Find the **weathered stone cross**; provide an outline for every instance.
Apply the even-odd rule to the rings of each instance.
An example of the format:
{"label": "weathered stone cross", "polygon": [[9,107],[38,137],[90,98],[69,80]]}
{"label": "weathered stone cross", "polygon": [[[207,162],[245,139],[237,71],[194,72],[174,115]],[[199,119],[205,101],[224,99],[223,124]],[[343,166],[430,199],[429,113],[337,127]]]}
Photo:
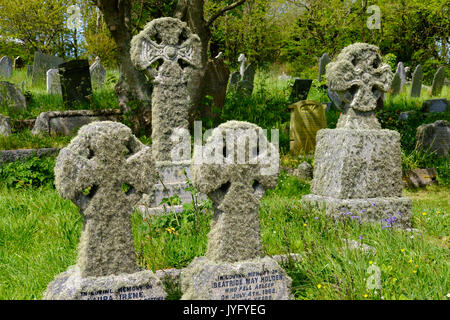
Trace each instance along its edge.
{"label": "weathered stone cross", "polygon": [[[206,143],[205,149],[210,150],[217,146],[220,150],[219,156],[215,163],[195,165],[192,172],[192,182],[201,192],[207,194],[213,201],[215,212],[208,239],[206,258],[211,261],[218,262],[233,262],[261,257],[261,249],[260,232],[258,211],[261,199],[267,188],[275,187],[278,176],[278,169],[274,172],[266,172],[262,169],[268,165],[267,160],[279,157],[274,145],[269,143],[259,127],[251,123],[236,121],[230,121],[215,128]],[[252,130],[255,137],[259,137],[259,148],[250,142]],[[237,154],[243,145],[245,149],[245,161],[238,160],[242,155]],[[248,138],[240,139],[246,131]],[[251,150],[252,144],[255,148],[255,156]]]}
{"label": "weathered stone cross", "polygon": [[79,247],[77,264],[81,271],[81,277],[115,275],[122,273],[133,273],[138,271],[131,227],[130,214],[143,193],[150,193],[155,177],[155,172],[150,148],[144,145],[132,135],[131,129],[122,124],[108,121],[92,123],[81,128],[76,138],[65,148],[59,154],[55,168],[55,185],[61,196],[71,200],[80,208],[80,212],[84,217],[84,224]]}
{"label": "weathered stone cross", "polygon": [[158,161],[171,161],[170,151],[174,145],[170,138],[175,128],[188,128],[188,114],[190,106],[190,99],[187,89],[187,83],[194,70],[201,65],[201,43],[199,37],[191,32],[186,23],[174,18],[161,18],[152,21],[136,36],[131,40],[131,59],[138,70],[145,70],[153,81],[154,85],[152,100],[152,147],[154,159]]}
{"label": "weathered stone cross", "polygon": [[376,46],[362,43],[358,43],[345,47],[334,62],[327,65],[327,79],[330,90],[337,93],[344,103],[344,111],[337,124],[337,128],[360,129],[381,129],[380,125],[375,116],[374,112],[377,106],[377,101],[384,93],[388,91],[393,76],[389,65],[383,63],[380,55],[379,50]]}

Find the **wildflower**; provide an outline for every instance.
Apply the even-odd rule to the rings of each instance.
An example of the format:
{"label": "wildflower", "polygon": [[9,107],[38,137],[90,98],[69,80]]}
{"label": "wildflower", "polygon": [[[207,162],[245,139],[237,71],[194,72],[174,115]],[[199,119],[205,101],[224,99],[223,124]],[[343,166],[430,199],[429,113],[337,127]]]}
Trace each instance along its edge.
{"label": "wildflower", "polygon": [[428,213],[425,212],[423,212],[422,215],[424,216]]}
{"label": "wildflower", "polygon": [[317,220],[320,218],[316,217],[313,219]]}
{"label": "wildflower", "polygon": [[373,261],[369,261],[369,264],[372,265],[373,263]]}
{"label": "wildflower", "polygon": [[389,121],[392,121],[392,117],[389,117]]}
{"label": "wildflower", "polygon": [[413,262],[411,258],[408,262],[412,264],[412,263]]}
{"label": "wildflower", "polygon": [[367,298],[369,296],[366,294],[364,294],[364,297]]}
{"label": "wildflower", "polygon": [[366,212],[366,209],[363,209],[359,212]]}
{"label": "wildflower", "polygon": [[375,203],[372,203],[372,206],[375,206]]}
{"label": "wildflower", "polygon": [[446,297],[447,295],[447,298],[450,298],[450,293],[447,293]]}
{"label": "wildflower", "polygon": [[317,287],[319,289],[323,286],[320,284],[318,284]]}
{"label": "wildflower", "polygon": [[417,273],[417,271],[415,270],[411,271],[414,273]]}
{"label": "wildflower", "polygon": [[362,240],[363,238],[362,234],[361,236],[360,234],[359,239]]}
{"label": "wildflower", "polygon": [[306,227],[307,225],[305,222],[303,226]]}
{"label": "wildflower", "polygon": [[439,214],[442,212],[438,211],[435,213]]}
{"label": "wildflower", "polygon": [[405,253],[405,249],[404,249],[399,250],[403,253],[404,251]]}
{"label": "wildflower", "polygon": [[418,268],[418,265],[415,265],[415,268]]}

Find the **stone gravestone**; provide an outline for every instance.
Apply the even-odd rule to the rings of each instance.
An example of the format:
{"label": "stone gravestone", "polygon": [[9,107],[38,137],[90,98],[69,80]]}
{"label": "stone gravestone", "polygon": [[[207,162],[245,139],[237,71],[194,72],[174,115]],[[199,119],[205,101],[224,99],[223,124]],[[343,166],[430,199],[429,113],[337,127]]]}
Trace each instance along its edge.
{"label": "stone gravestone", "polygon": [[106,70],[103,66],[100,61],[100,57],[97,56],[94,63],[89,68],[92,81],[93,85],[101,88],[105,85],[104,84],[106,76]]}
{"label": "stone gravestone", "polygon": [[441,93],[444,85],[445,75],[445,69],[444,67],[440,67],[437,71],[434,77],[432,85],[432,96],[439,96]]}
{"label": "stone gravestone", "polygon": [[[219,300],[270,299],[276,300],[291,299],[292,295],[290,291],[291,279],[272,257],[262,256],[259,220],[258,213],[261,199],[265,193],[266,189],[275,187],[278,176],[278,168],[268,168],[273,161],[278,161],[278,151],[273,144],[269,144],[261,128],[248,122],[230,121],[216,128],[206,142],[203,161],[194,165],[192,169],[192,182],[199,191],[207,194],[212,200],[215,213],[208,236],[208,244],[205,257],[196,257],[189,266],[182,271],[181,284],[184,300]],[[210,150],[213,154],[211,160],[208,156]]]}
{"label": "stone gravestone", "polygon": [[399,132],[382,129],[375,115],[375,111],[379,97],[388,90],[392,79],[392,73],[389,65],[383,63],[377,47],[369,44],[355,43],[343,49],[335,61],[328,66],[327,71],[328,87],[339,94],[344,103],[344,110],[338,121],[336,129],[324,129],[317,132],[313,180],[311,186],[311,194],[303,197],[302,201],[312,207],[317,207],[325,210],[326,214],[336,218],[348,216],[350,214],[359,218],[361,222],[371,222],[382,223],[385,219],[395,217],[396,226],[410,227],[411,210],[412,200],[402,197],[402,157]]}
{"label": "stone gravestone", "polygon": [[13,84],[9,82],[5,81],[0,81],[0,105],[6,105],[10,108],[16,111],[24,111],[27,106],[25,97],[19,89]]}
{"label": "stone gravestone", "polygon": [[319,83],[322,79],[322,76],[325,75],[327,63],[328,65],[331,61],[331,59],[327,53],[324,53],[320,59],[319,60],[319,68],[318,79]]}
{"label": "stone gravestone", "polygon": [[92,94],[92,88],[89,68],[89,64],[87,58],[82,60],[74,60],[60,64],[59,66],[59,70],[63,100],[64,104],[69,107],[76,105],[89,105]]}
{"label": "stone gravestone", "polygon": [[394,75],[390,88],[390,90],[389,90],[392,95],[397,95],[400,93],[402,86],[402,81],[399,73],[397,71]]}
{"label": "stone gravestone", "polygon": [[59,64],[64,63],[64,59],[54,56],[46,54],[36,51],[34,56],[34,60],[32,78],[32,86],[36,85],[40,83],[45,83],[46,79],[46,74],[49,69],[54,69],[58,68]]}
{"label": "stone gravestone", "polygon": [[47,72],[46,76],[47,80],[47,94],[63,95],[62,94],[61,85],[59,71],[58,69],[49,69]]}
{"label": "stone gravestone", "polygon": [[3,56],[0,60],[0,77],[9,78],[12,76],[13,65],[11,59],[7,56]]}
{"label": "stone gravestone", "polygon": [[401,91],[405,85],[407,80],[406,77],[406,70],[404,66],[403,62],[399,62],[397,66],[396,73],[399,76],[400,80],[400,87],[399,92],[401,92]]}
{"label": "stone gravestone", "polygon": [[413,97],[420,97],[422,87],[422,83],[423,75],[422,66],[419,64],[416,68],[412,76],[412,80],[411,87],[410,96]]}
{"label": "stone gravestone", "polygon": [[[156,184],[152,202],[148,207],[155,208],[160,205],[160,200],[178,194],[183,202],[192,202],[191,194],[184,190],[187,186],[183,171],[186,170],[189,175],[191,160],[190,154],[179,156],[172,153],[179,142],[174,137],[180,133],[188,136],[190,100],[187,84],[193,73],[201,64],[201,47],[200,38],[191,32],[186,23],[174,18],[160,18],[149,22],[141,32],[132,39],[130,52],[132,61],[138,70],[145,70],[153,81],[154,86],[152,96],[152,142],[153,158],[156,163],[157,169],[163,183]],[[156,61],[160,64],[158,68],[154,68]]]}
{"label": "stone gravestone", "polygon": [[427,113],[434,113],[445,112],[450,105],[450,101],[444,98],[445,99],[433,99],[425,100],[422,105],[421,111]]}
{"label": "stone gravestone", "polygon": [[312,83],[312,79],[300,79],[296,78],[292,88],[292,91],[290,96],[290,100],[291,102],[295,102],[307,99],[309,91],[311,87]]}
{"label": "stone gravestone", "polygon": [[313,101],[307,101],[298,102],[289,106],[291,110],[290,131],[290,154],[308,153],[314,150],[316,143],[316,134],[321,129],[327,128],[327,125],[324,106],[320,103]]}
{"label": "stone gravestone", "polygon": [[340,98],[338,94],[337,93],[330,90],[330,88],[327,88],[327,95],[331,101],[332,105],[333,105],[337,108],[335,109],[341,110],[343,102]]}
{"label": "stone gravestone", "polygon": [[254,85],[254,79],[256,71],[251,63],[246,66],[246,62],[249,60],[245,56],[245,54],[241,54],[238,58],[238,62],[240,62],[240,71],[232,73],[230,80],[230,85],[231,89],[241,92],[247,95],[251,95],[253,91]]}
{"label": "stone gravestone", "polygon": [[58,276],[48,286],[43,299],[60,300],[123,300],[127,299],[152,300],[164,299],[166,295],[159,279],[149,270],[141,270],[137,265],[130,216],[134,206],[140,199],[143,193],[151,191],[155,175],[150,147],[145,146],[132,134],[131,129],[120,123],[106,121],[92,123],[81,128],[77,137],[72,140],[68,147],[61,150],[55,166],[55,185],[60,195],[72,201],[79,207],[84,219],[83,229],[78,250],[78,259],[77,264]]}
{"label": "stone gravestone", "polygon": [[449,153],[450,147],[450,122],[443,120],[438,120],[433,123],[429,124],[424,124],[418,127],[416,133],[416,148],[425,152],[433,152],[440,156],[447,157]]}
{"label": "stone gravestone", "polygon": [[0,114],[0,135],[4,136],[8,136],[11,134],[10,117],[5,116]]}
{"label": "stone gravestone", "polygon": [[33,65],[27,65],[27,78],[28,78],[32,77],[33,71]]}
{"label": "stone gravestone", "polygon": [[14,60],[14,69],[22,69],[24,66],[24,60],[19,56],[17,56]]}

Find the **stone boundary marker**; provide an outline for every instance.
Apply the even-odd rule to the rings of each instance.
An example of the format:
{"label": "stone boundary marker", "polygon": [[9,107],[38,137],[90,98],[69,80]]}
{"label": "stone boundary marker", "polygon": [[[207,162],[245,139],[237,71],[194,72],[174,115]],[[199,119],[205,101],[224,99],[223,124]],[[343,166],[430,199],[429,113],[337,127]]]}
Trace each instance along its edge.
{"label": "stone boundary marker", "polygon": [[61,149],[55,148],[41,148],[39,149],[29,149],[7,150],[0,150],[0,164],[17,161],[22,159],[26,159],[34,156],[38,157],[49,156],[57,155]]}

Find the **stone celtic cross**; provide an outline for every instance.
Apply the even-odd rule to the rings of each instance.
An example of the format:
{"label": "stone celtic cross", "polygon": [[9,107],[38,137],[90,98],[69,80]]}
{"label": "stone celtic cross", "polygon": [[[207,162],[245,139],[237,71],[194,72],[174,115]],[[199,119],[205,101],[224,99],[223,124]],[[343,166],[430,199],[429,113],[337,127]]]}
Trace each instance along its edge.
{"label": "stone celtic cross", "polygon": [[152,143],[153,153],[155,161],[171,161],[170,152],[173,146],[170,138],[175,128],[188,128],[188,114],[190,106],[190,99],[187,89],[187,83],[196,68],[201,66],[201,43],[199,37],[191,32],[186,23],[174,18],[161,18],[149,22],[141,32],[131,40],[131,59],[138,70],[145,70],[154,83],[152,102]]}
{"label": "stone celtic cross", "polygon": [[344,111],[337,124],[337,128],[360,129],[381,129],[379,123],[375,116],[374,112],[377,106],[377,100],[389,89],[393,76],[389,65],[383,62],[377,47],[373,45],[362,43],[356,43],[343,49],[335,61],[329,64],[327,68],[327,79],[330,90],[337,93],[344,103]]}
{"label": "stone celtic cross", "polygon": [[155,176],[150,147],[145,146],[134,136],[129,128],[122,124],[108,121],[92,123],[81,128],[76,138],[65,148],[59,154],[55,168],[55,185],[61,196],[71,200],[80,208],[80,212],[84,218],[84,223],[79,248],[77,264],[81,271],[81,277],[115,275],[122,273],[132,273],[138,271],[131,227],[130,214],[136,204],[141,198],[143,193],[150,193]]}
{"label": "stone celtic cross", "polygon": [[[265,160],[278,156],[275,146],[267,141],[262,129],[253,124],[239,121],[229,121],[214,129],[205,146],[206,151],[218,146],[220,151],[214,162],[209,164],[205,163],[193,166],[192,175],[192,182],[201,192],[207,194],[213,201],[215,212],[208,239],[206,258],[211,261],[218,262],[233,262],[261,257],[260,231],[258,211],[261,199],[267,188],[273,188],[276,184],[279,171],[266,173],[261,169],[268,164]],[[252,162],[249,154],[253,153],[250,146],[251,130],[260,141]],[[242,158],[238,151],[243,145],[245,150],[245,161],[239,161],[238,158]],[[239,139],[245,130],[249,138]]]}

